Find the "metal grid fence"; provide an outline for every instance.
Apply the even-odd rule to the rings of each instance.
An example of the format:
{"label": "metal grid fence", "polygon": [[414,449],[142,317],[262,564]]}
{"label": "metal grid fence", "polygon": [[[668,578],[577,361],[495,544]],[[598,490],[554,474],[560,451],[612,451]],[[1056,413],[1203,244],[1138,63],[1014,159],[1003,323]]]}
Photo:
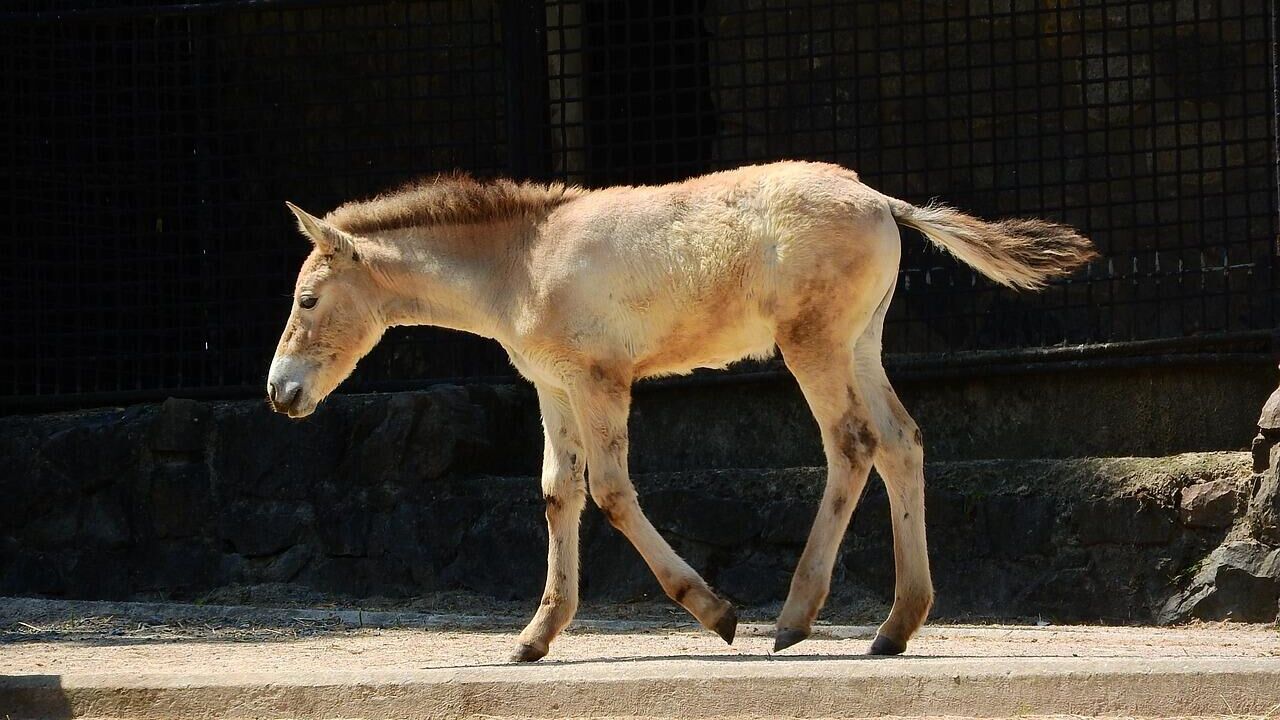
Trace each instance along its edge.
{"label": "metal grid fence", "polygon": [[[287,309],[292,280],[307,247],[293,232],[284,199],[318,211],[420,174],[454,168],[599,185],[673,180],[714,169],[788,157],[839,161],[885,192],[919,203],[935,196],[982,216],[1033,215],[1075,224],[1095,239],[1106,257],[1040,296],[1000,290],[910,237],[886,343],[895,354],[1002,349],[1266,331],[1277,325],[1276,2],[1246,1],[816,0],[434,0],[419,2],[241,0],[165,5],[85,0],[74,3],[19,3],[0,13],[0,141],[5,321],[3,399],[150,397],[172,392],[230,395],[258,391]],[[499,350],[489,342],[436,330],[398,330],[360,367],[353,388],[403,380],[511,375]]]}

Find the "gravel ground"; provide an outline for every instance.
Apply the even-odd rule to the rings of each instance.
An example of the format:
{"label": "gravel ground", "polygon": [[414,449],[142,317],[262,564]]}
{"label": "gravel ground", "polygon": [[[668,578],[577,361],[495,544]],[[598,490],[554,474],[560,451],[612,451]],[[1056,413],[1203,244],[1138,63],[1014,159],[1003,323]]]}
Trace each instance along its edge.
{"label": "gravel ground", "polygon": [[[511,627],[452,629],[376,629],[303,619],[290,623],[221,625],[203,622],[147,624],[114,617],[87,617],[62,620],[45,626],[21,620],[5,625],[0,653],[0,674],[23,674],[87,672],[109,668],[140,672],[214,672],[223,670],[420,669],[504,664],[519,632]],[[1280,630],[1273,626],[1217,623],[1170,628],[1075,626],[1070,627],[928,625],[910,646],[911,655],[939,657],[1131,657],[1135,658],[1280,657]],[[733,647],[727,646],[712,634],[699,629],[628,624],[614,631],[607,627],[572,628],[554,644],[546,662],[623,661],[662,658],[757,658],[770,656],[772,640],[767,626],[746,626]],[[784,655],[847,657],[864,653],[871,628],[831,626]]]}

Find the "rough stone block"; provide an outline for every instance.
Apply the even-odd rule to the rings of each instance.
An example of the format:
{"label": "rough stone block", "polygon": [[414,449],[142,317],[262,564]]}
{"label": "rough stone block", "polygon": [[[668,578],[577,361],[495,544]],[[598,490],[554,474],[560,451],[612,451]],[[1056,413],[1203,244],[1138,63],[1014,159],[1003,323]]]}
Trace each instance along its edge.
{"label": "rough stone block", "polygon": [[157,537],[164,538],[194,537],[205,533],[210,519],[217,513],[212,486],[207,467],[200,463],[160,463],[152,469],[149,493],[149,505],[145,508]]}
{"label": "rough stone block", "polygon": [[110,549],[90,546],[83,549],[75,555],[66,568],[66,581],[68,588],[72,588],[76,597],[91,599],[116,599],[128,596],[133,590],[129,568],[130,551],[122,548]]}
{"label": "rough stone block", "polygon": [[784,599],[789,589],[790,575],[788,570],[762,558],[750,558],[723,570],[715,577],[714,586],[732,600],[745,605],[758,605]]}
{"label": "rough stone block", "polygon": [[79,528],[78,537],[85,547],[108,548],[117,548],[126,545],[130,539],[129,525],[123,506],[115,493],[108,490],[97,493],[86,500]]}
{"label": "rough stone block", "polygon": [[1277,439],[1260,433],[1252,440],[1250,448],[1253,460],[1253,468],[1254,472],[1264,472],[1271,467],[1270,456],[1272,449],[1277,446]]}
{"label": "rough stone block", "polygon": [[1280,465],[1275,464],[1280,458],[1280,445],[1272,450],[1273,463],[1268,471],[1259,476],[1256,488],[1250,500],[1246,516],[1250,535],[1258,540],[1274,545],[1280,545]]}
{"label": "rough stone block", "polygon": [[194,455],[203,453],[210,426],[211,412],[207,404],[188,399],[168,398],[161,405],[158,412],[152,420],[147,437],[151,450],[156,453],[189,454]]}
{"label": "rough stone block", "polygon": [[1241,489],[1237,483],[1231,480],[1218,480],[1209,482],[1196,484],[1182,489],[1179,501],[1179,517],[1183,524],[1191,527],[1214,528],[1228,527],[1234,522],[1242,495]]}
{"label": "rough stone block", "polygon": [[1055,526],[1057,511],[1052,499],[1037,496],[1005,495],[987,498],[980,506],[980,513],[984,519],[985,535],[993,555],[998,557],[1015,558],[1033,554],[1051,554],[1050,544]]}
{"label": "rough stone block", "polygon": [[769,505],[764,511],[764,524],[761,537],[766,543],[799,546],[805,545],[816,511],[816,504],[811,505],[792,500],[783,500]]}
{"label": "rough stone block", "polygon": [[1172,509],[1163,507],[1152,501],[1145,501],[1136,497],[1121,497],[1080,504],[1074,514],[1077,538],[1081,545],[1112,544],[1154,545],[1170,542],[1176,531],[1176,525]]}
{"label": "rough stone block", "polygon": [[293,581],[312,558],[313,550],[309,545],[299,544],[288,549],[272,560],[261,572],[261,579],[268,582],[285,583]]}
{"label": "rough stone block", "polygon": [[641,500],[646,513],[658,529],[695,541],[723,547],[738,546],[759,535],[763,529],[764,522],[756,507],[743,501],[706,495],[689,491],[672,489],[645,494]]}
{"label": "rough stone block", "polygon": [[1280,599],[1280,550],[1251,540],[1226,542],[1210,554],[1186,588],[1172,595],[1156,615],[1157,622],[1167,624],[1193,619],[1262,622],[1275,620]]}
{"label": "rough stone block", "polygon": [[130,575],[135,592],[157,591],[180,596],[186,596],[211,589],[223,583],[222,571],[222,556],[209,541],[197,540],[180,540],[146,546],[130,556]]}
{"label": "rough stone block", "polygon": [[1277,387],[1265,402],[1258,421],[1258,427],[1263,434],[1274,436],[1280,436],[1280,387]]}
{"label": "rough stone block", "polygon": [[260,501],[243,501],[236,504],[220,517],[219,534],[237,552],[248,557],[274,555],[292,546],[304,538],[313,528],[313,512],[309,505],[284,502]]}

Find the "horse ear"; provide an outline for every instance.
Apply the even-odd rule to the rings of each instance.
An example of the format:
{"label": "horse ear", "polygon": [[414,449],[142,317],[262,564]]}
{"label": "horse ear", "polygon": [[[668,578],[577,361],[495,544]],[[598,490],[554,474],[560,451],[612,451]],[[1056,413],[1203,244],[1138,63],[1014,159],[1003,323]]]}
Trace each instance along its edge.
{"label": "horse ear", "polygon": [[349,256],[358,257],[356,253],[354,239],[343,231],[308,213],[290,202],[286,201],[286,205],[296,217],[300,231],[312,241],[318,249],[326,253],[341,253]]}

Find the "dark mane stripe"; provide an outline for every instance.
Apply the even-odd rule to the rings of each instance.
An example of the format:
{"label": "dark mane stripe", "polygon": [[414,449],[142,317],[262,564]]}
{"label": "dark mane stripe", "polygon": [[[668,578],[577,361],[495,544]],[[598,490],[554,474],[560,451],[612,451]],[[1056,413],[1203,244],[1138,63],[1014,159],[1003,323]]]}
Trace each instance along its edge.
{"label": "dark mane stripe", "polygon": [[346,203],[327,215],[326,221],[344,231],[358,235],[431,225],[482,223],[529,215],[544,214],[562,204],[586,193],[582,188],[555,183],[544,184],[506,180],[480,181],[465,174],[451,173],[419,180],[369,200]]}

